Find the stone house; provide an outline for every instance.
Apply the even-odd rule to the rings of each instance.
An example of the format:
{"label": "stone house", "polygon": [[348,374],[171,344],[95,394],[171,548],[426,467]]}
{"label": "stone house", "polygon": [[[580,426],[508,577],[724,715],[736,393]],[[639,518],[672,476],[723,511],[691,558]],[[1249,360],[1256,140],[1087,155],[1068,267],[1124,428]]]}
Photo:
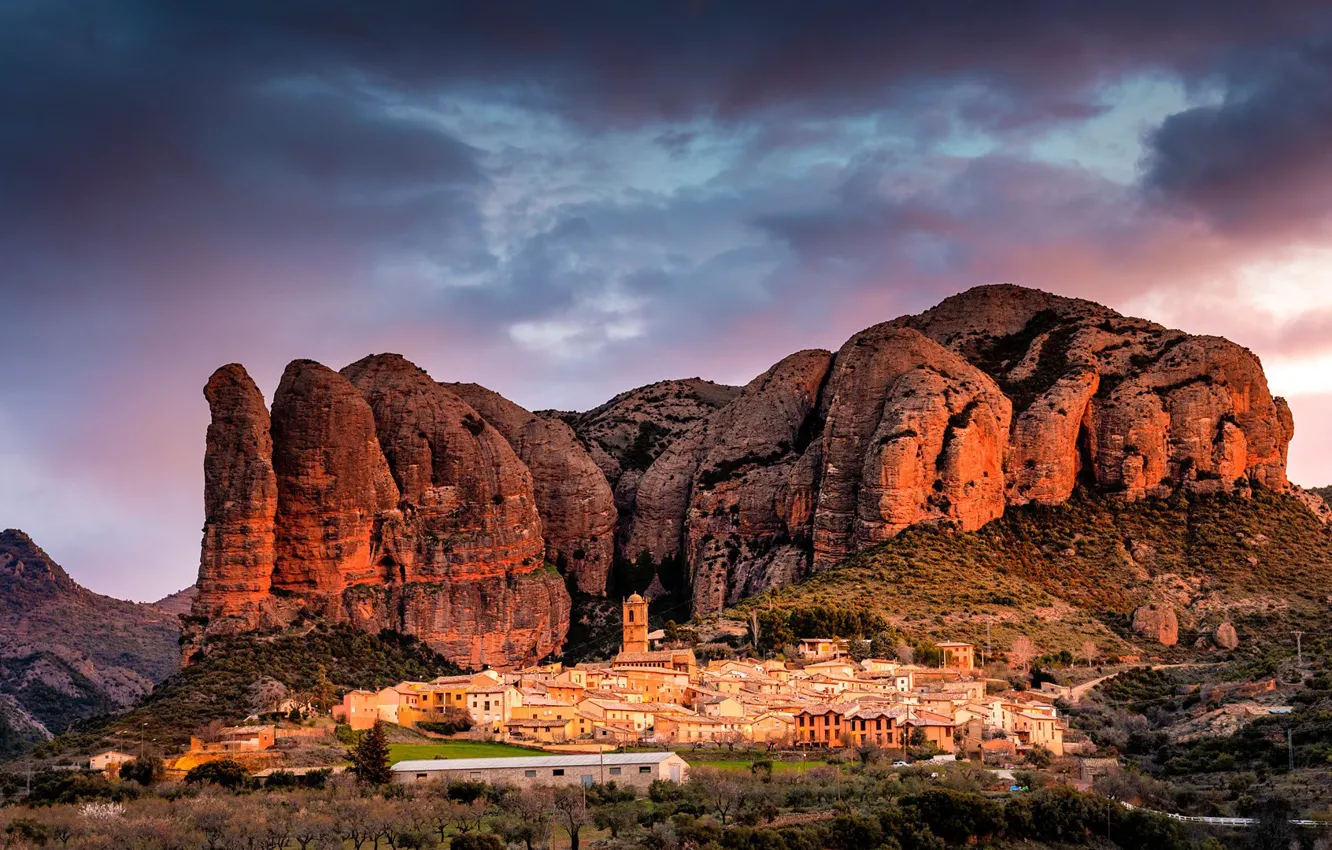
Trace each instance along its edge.
{"label": "stone house", "polygon": [[572,755],[402,761],[392,767],[394,782],[408,784],[435,781],[482,781],[493,785],[507,784],[519,787],[541,785],[590,785],[610,782],[645,789],[655,780],[682,782],[687,778],[689,766],[678,754],[666,752]]}

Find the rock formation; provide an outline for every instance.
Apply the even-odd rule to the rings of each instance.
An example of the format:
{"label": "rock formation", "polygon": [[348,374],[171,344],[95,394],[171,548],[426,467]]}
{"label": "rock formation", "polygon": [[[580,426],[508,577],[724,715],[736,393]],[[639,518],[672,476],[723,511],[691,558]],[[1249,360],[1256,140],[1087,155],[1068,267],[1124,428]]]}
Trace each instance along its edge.
{"label": "rock formation", "polygon": [[[271,442],[233,439],[210,457],[208,504],[229,505],[218,517],[230,537],[220,547],[217,533],[205,535],[200,591],[193,613],[206,622],[204,633],[227,629],[228,611],[258,612],[259,625],[281,625],[306,610],[368,630],[393,629],[413,634],[461,664],[500,666],[534,660],[558,650],[568,629],[569,599],[562,580],[544,564],[544,544],[530,474],[504,438],[460,398],[398,355],[377,355],[355,363],[339,373],[312,361],[298,360],[288,366],[273,400]],[[270,593],[255,594],[262,559],[222,558],[249,568],[252,581],[238,592],[215,577],[216,552],[258,552],[271,537]],[[215,430],[222,435],[240,431],[234,423],[259,423],[255,392],[211,393]],[[271,525],[226,520],[264,515],[264,488],[225,485],[254,480],[270,455],[276,495]]]}
{"label": "rock formation", "polygon": [[622,519],[632,513],[638,485],[648,467],[670,445],[699,422],[705,420],[736,397],[741,388],[717,383],[698,378],[661,381],[621,393],[598,407],[585,412],[540,411],[537,415],[547,418],[560,418],[571,426],[607,479],[615,495],[616,506]]}
{"label": "rock formation", "polygon": [[814,524],[814,568],[822,570],[863,547],[885,539],[916,523],[948,521],[970,531],[1001,515],[1004,508],[1003,459],[1010,418],[1010,404],[992,380],[966,362],[914,330],[881,325],[855,335],[839,351],[830,381],[830,403],[822,443],[822,464]]}
{"label": "rock formation", "polygon": [[495,392],[475,384],[449,384],[445,386],[470,404],[492,427],[499,431],[531,472],[536,503],[544,533],[547,560],[574,577],[577,589],[585,593],[603,595],[614,555],[614,541],[617,513],[609,482],[567,424],[557,419],[538,417]]}
{"label": "rock formation", "polygon": [[[376,435],[376,422],[369,406],[354,386],[340,374],[314,361],[296,360],[287,367],[275,394],[272,409],[273,465],[277,478],[276,549],[272,585],[286,594],[296,594],[321,613],[336,614],[346,587],[382,578],[376,570],[381,566],[372,556],[372,537],[384,513],[395,509],[400,497]],[[201,606],[210,595],[200,595]]]}
{"label": "rock formation", "polygon": [[796,470],[816,425],[818,396],[832,357],[827,351],[803,351],[786,358],[750,383],[732,403],[673,443],[645,474],[638,490],[636,510],[626,544],[627,557],[647,550],[656,560],[676,556],[683,549],[692,587],[695,612],[712,612],[741,597],[789,582],[802,575],[810,533],[812,489],[800,487]]}
{"label": "rock formation", "polygon": [[[1081,484],[1120,499],[1164,496],[1181,487],[1197,492],[1248,492],[1254,485],[1284,491],[1286,448],[1294,429],[1285,401],[1271,396],[1255,355],[1221,338],[1190,336],[1083,301],[1007,285],[975,288],[919,315],[904,317],[857,334],[838,351],[811,392],[808,374],[790,358],[745,388],[737,399],[671,443],[642,477],[625,531],[622,557],[684,558],[693,579],[695,613],[710,613],[748,594],[827,567],[916,523],[946,523],[969,531],[1001,515],[1008,505],[1061,503]],[[752,414],[778,398],[816,398],[797,442],[784,418]]]}
{"label": "rock formation", "polygon": [[1216,647],[1225,650],[1233,650],[1237,648],[1239,644],[1239,640],[1236,629],[1232,623],[1228,622],[1223,622],[1217,626],[1212,635],[1212,639]]}
{"label": "rock formation", "polygon": [[[1080,487],[1125,501],[1165,496],[1176,491],[1252,494],[1254,487],[1286,492],[1285,462],[1294,424],[1284,401],[1271,396],[1257,357],[1225,339],[1187,335],[1086,302],[1005,285],[978,287],[919,313],[858,332],[835,353],[805,350],[786,358],[740,390],[700,380],[667,381],[630,391],[587,413],[528,412],[479,385],[440,385],[398,355],[371,356],[337,373],[306,360],[291,364],[274,399],[269,447],[261,397],[239,367],[224,367],[209,383],[208,519],[196,613],[213,621],[280,622],[304,607],[374,628],[389,626],[416,633],[464,664],[500,663],[540,656],[558,647],[568,626],[569,598],[550,564],[564,571],[584,593],[603,593],[613,559],[657,561],[657,582],[677,590],[689,579],[695,613],[712,613],[748,595],[796,580],[921,523],[975,530],[1015,505],[1063,503]],[[1149,610],[1141,627],[1160,637],[1170,628]]]}
{"label": "rock formation", "polygon": [[1250,351],[1221,338],[1192,336],[1140,319],[1127,318],[1098,304],[1009,285],[979,287],[948,299],[926,313],[897,320],[900,325],[917,328],[990,374],[1014,403],[1014,419],[1007,464],[1007,503],[1058,503],[1069,497],[1079,477],[1103,490],[1130,499],[1166,495],[1179,486],[1197,492],[1227,492],[1259,485],[1275,490],[1286,489],[1286,451],[1294,426],[1287,403],[1270,395],[1259,361]]}
{"label": "rock formation", "polygon": [[1150,603],[1135,610],[1132,621],[1132,630],[1138,634],[1166,646],[1175,646],[1178,642],[1178,621],[1176,613],[1172,607]]}
{"label": "rock formation", "polygon": [[236,618],[237,629],[252,629],[260,623],[260,607],[268,598],[274,567],[274,519],[277,507],[277,485],[272,463],[271,421],[262,395],[242,366],[230,363],[213,373],[203,390],[213,416],[208,430],[204,462],[205,487],[204,494],[205,520],[198,584],[204,600],[194,610],[219,625],[225,618]]}

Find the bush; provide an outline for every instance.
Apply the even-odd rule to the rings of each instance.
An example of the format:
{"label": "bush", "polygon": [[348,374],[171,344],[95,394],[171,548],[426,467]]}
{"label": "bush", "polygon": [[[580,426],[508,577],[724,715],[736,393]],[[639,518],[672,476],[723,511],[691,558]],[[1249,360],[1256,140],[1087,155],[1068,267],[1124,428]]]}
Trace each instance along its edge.
{"label": "bush", "polygon": [[468,832],[453,836],[450,845],[450,850],[505,850],[505,844],[499,837],[493,834],[476,832]]}
{"label": "bush", "polygon": [[214,784],[224,788],[234,790],[241,787],[248,781],[249,773],[243,765],[231,759],[223,759],[215,761],[207,762],[197,766],[188,771],[185,777],[186,784]]}
{"label": "bush", "polygon": [[153,756],[148,756],[143,758],[133,759],[121,765],[119,769],[119,777],[123,780],[133,780],[146,787],[155,784],[165,777],[165,768],[163,760],[159,757]]}
{"label": "bush", "polygon": [[451,706],[445,710],[445,719],[441,721],[430,721],[418,723],[418,728],[428,732],[445,735],[452,735],[468,731],[473,728],[473,721],[470,713],[463,709]]}

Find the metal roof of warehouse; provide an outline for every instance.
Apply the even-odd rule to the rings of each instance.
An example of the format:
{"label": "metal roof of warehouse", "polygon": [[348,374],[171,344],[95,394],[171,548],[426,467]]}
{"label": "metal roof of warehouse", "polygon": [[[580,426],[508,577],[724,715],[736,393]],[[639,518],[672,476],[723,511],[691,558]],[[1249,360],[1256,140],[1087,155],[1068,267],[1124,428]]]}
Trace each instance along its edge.
{"label": "metal roof of warehouse", "polygon": [[662,762],[676,754],[669,752],[648,752],[642,753],[581,754],[532,757],[506,757],[459,759],[438,759],[401,761],[392,766],[393,771],[406,772],[426,772],[434,770],[481,770],[499,768],[521,769],[567,767],[586,767],[653,764]]}

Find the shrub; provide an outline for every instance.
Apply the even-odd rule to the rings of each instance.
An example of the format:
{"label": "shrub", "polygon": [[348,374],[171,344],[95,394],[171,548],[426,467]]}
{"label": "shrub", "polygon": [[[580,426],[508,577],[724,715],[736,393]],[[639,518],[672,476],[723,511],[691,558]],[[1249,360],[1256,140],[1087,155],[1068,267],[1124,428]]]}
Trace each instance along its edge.
{"label": "shrub", "polygon": [[197,766],[188,771],[185,777],[185,782],[189,784],[203,784],[208,783],[232,790],[242,787],[248,780],[249,774],[245,767],[236,761],[229,759],[214,760]]}

